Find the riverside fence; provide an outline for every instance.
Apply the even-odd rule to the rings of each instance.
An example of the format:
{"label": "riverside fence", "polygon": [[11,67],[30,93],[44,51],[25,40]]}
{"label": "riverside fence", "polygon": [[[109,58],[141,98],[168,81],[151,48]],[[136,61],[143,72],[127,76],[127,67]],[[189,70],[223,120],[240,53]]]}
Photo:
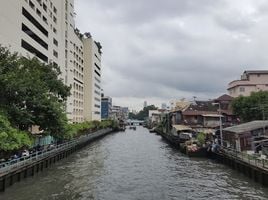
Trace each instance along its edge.
{"label": "riverside fence", "polygon": [[255,155],[252,155],[226,148],[224,148],[219,152],[214,154],[218,160],[222,162],[224,164],[228,165],[232,168],[244,174],[250,178],[255,180],[255,181],[260,183],[265,186],[268,186],[268,160],[263,157]]}
{"label": "riverside fence", "polygon": [[40,171],[59,160],[69,155],[84,146],[88,143],[109,133],[113,131],[110,127],[109,129],[104,129],[96,131],[96,132],[81,136],[79,138],[73,139],[69,141],[59,145],[55,145],[53,148],[35,152],[26,157],[23,157],[16,159],[11,160],[0,164],[0,192],[4,191],[6,187],[11,186],[15,182],[19,182],[22,178],[26,178],[28,176],[32,176],[36,173]]}

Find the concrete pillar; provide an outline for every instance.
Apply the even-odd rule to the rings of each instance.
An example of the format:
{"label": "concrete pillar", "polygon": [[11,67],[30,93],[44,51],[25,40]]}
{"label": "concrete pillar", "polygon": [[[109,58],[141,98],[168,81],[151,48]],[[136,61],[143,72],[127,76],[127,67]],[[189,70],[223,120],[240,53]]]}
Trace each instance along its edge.
{"label": "concrete pillar", "polygon": [[31,169],[31,176],[34,176],[34,172],[35,166],[32,166]]}
{"label": "concrete pillar", "polygon": [[26,168],[23,172],[23,177],[26,178],[27,178],[27,170]]}
{"label": "concrete pillar", "polygon": [[36,171],[38,174],[39,170],[39,167],[40,163],[37,163],[36,167]]}
{"label": "concrete pillar", "polygon": [[4,176],[2,180],[0,180],[0,192],[4,192],[6,187],[5,188],[6,182],[5,184],[6,180]]}
{"label": "concrete pillar", "polygon": [[9,177],[9,186],[13,185],[13,175],[12,175],[10,176]]}
{"label": "concrete pillar", "polygon": [[18,172],[17,175],[17,182],[20,182],[21,180],[21,172]]}

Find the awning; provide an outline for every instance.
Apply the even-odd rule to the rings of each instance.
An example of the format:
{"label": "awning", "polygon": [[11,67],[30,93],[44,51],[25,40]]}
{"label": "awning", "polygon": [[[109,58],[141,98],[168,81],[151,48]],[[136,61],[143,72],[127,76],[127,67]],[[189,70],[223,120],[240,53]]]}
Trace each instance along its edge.
{"label": "awning", "polygon": [[192,130],[192,128],[188,126],[182,125],[173,125],[173,126],[176,130],[177,131],[191,130]]}
{"label": "awning", "polygon": [[219,117],[217,118],[223,117],[223,115],[215,114],[204,114],[201,116],[208,117]]}

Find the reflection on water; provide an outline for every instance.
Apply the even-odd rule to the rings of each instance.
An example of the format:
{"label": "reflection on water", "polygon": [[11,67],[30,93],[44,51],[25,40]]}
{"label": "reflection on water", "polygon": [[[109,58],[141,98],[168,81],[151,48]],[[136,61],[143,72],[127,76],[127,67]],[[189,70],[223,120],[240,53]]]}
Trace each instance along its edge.
{"label": "reflection on water", "polygon": [[46,200],[60,199],[61,200],[71,199],[96,200],[146,200],[205,199],[268,199],[268,189],[263,187],[233,170],[225,166],[206,159],[188,158],[171,147],[158,136],[149,133],[146,129],[139,127],[136,131],[127,129],[126,132],[115,133],[91,144],[85,148],[53,166],[48,170],[32,178],[29,178],[7,189],[5,193],[0,194],[0,200],[35,200],[39,199]]}

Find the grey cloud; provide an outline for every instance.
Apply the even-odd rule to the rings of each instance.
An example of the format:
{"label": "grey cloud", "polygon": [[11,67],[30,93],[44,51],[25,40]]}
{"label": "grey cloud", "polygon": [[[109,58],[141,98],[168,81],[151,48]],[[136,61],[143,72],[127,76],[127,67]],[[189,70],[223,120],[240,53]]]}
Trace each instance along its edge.
{"label": "grey cloud", "polygon": [[218,0],[178,0],[158,1],[150,0],[146,1],[140,0],[133,1],[127,0],[93,0],[89,1],[83,0],[77,0],[77,25],[83,31],[91,31],[94,38],[102,42],[103,48],[103,87],[106,94],[115,97],[119,102],[129,98],[133,100],[148,98],[156,101],[178,97],[185,97],[189,98],[193,96],[213,98],[220,94],[225,93],[228,82],[238,78],[245,69],[266,69],[268,65],[267,48],[268,37],[267,39],[268,26],[266,22],[266,15],[261,10],[268,2],[257,3],[253,0]]}

